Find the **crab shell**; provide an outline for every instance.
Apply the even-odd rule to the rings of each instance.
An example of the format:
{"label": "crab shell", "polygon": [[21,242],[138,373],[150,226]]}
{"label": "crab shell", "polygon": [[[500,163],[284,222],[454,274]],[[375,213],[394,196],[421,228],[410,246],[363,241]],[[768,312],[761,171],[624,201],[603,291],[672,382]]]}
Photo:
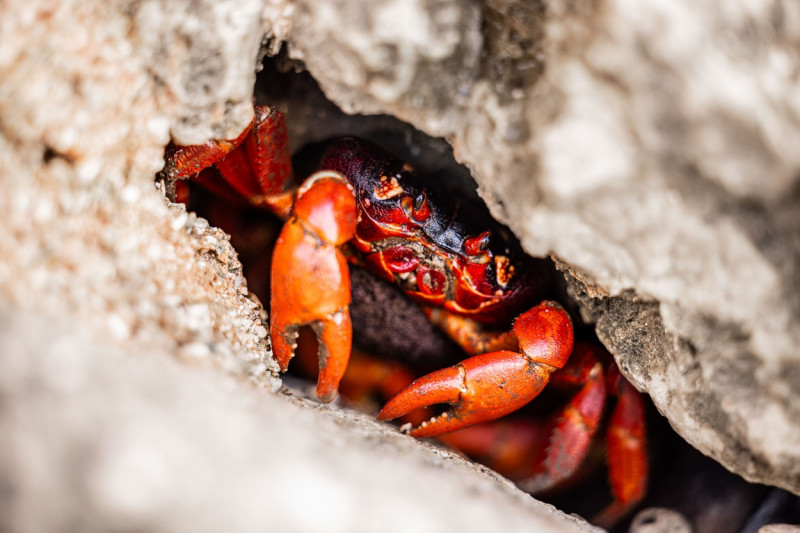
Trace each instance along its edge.
{"label": "crab shell", "polygon": [[503,326],[542,297],[549,282],[545,261],[529,258],[522,250],[510,231],[493,220],[486,209],[453,197],[436,188],[437,183],[418,174],[409,166],[387,155],[368,142],[350,137],[339,139],[326,150],[319,168],[336,171],[346,176],[355,189],[358,214],[358,224],[352,245],[358,253],[360,263],[377,275],[399,286],[413,299],[425,305],[437,307],[492,325]]}

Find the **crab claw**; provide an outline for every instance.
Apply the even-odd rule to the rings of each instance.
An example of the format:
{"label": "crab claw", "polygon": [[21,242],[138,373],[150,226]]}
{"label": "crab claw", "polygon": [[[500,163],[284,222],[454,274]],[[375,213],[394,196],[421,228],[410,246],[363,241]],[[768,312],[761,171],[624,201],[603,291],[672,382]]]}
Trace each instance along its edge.
{"label": "crab claw", "polygon": [[417,437],[427,437],[449,432],[503,416],[518,409],[536,397],[546,385],[552,372],[564,366],[572,350],[573,332],[570,318],[557,303],[543,302],[520,316],[514,324],[514,331],[519,340],[522,353],[510,351],[498,351],[469,358],[456,365],[431,373],[416,380],[388,402],[378,415],[379,420],[390,420],[406,414],[415,409],[442,403],[451,404],[451,409],[410,430],[410,434]]}
{"label": "crab claw", "polygon": [[299,188],[291,216],[282,230],[275,247],[272,263],[271,316],[271,334],[274,356],[282,371],[286,370],[295,350],[299,328],[309,326],[316,334],[319,341],[319,361],[320,371],[316,392],[319,399],[325,402],[333,400],[349,359],[352,341],[352,328],[349,311],[350,295],[350,279],[345,257],[339,247],[353,237],[356,224],[356,209],[352,186],[339,173],[322,171],[314,174]]}

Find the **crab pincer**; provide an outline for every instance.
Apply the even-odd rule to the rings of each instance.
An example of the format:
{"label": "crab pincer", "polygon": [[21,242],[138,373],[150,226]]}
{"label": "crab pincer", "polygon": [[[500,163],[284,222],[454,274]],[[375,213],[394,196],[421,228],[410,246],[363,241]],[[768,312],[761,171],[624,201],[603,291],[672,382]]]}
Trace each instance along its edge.
{"label": "crab pincer", "polygon": [[519,342],[520,352],[503,350],[471,357],[456,365],[431,373],[416,380],[388,402],[377,416],[381,420],[390,420],[404,415],[418,408],[444,403],[450,404],[453,408],[408,431],[414,437],[430,437],[501,417],[522,407],[538,395],[547,384],[552,373],[564,366],[573,349],[573,327],[568,315],[556,302],[543,302],[516,318],[513,328]]}
{"label": "crab pincer", "polygon": [[284,226],[276,244],[272,261],[271,334],[274,355],[282,371],[286,370],[295,350],[299,328],[308,325],[315,333],[319,341],[319,363],[320,369],[316,394],[321,401],[332,401],[348,363],[352,342],[352,328],[349,310],[350,298],[350,281],[346,258],[339,247],[353,238],[357,221],[355,199],[352,186],[341,174],[331,171],[319,171],[308,178],[298,190],[290,217]]}

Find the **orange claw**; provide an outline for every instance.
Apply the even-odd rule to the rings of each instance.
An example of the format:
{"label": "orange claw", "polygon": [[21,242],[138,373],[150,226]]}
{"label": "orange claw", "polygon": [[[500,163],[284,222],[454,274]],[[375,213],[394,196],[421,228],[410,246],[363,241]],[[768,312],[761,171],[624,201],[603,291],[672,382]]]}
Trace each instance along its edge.
{"label": "orange claw", "polygon": [[427,437],[449,432],[503,416],[518,409],[536,397],[546,385],[552,372],[564,366],[573,348],[573,332],[570,318],[560,306],[553,302],[544,302],[519,316],[514,325],[514,331],[519,340],[522,353],[501,351],[471,357],[454,366],[437,371],[417,379],[386,404],[378,415],[379,420],[388,420],[402,416],[418,408],[440,403],[453,405],[450,410],[412,429],[409,433],[417,437]]}
{"label": "orange claw", "polygon": [[333,400],[349,358],[352,341],[352,328],[349,311],[350,295],[350,279],[345,257],[338,247],[353,238],[356,224],[355,200],[352,187],[342,175],[331,171],[320,171],[309,177],[299,189],[292,213],[281,233],[275,246],[272,265],[271,314],[271,334],[274,355],[282,371],[286,370],[294,352],[299,329],[309,325],[319,339],[319,362],[320,370],[317,387],[317,397],[324,402]]}

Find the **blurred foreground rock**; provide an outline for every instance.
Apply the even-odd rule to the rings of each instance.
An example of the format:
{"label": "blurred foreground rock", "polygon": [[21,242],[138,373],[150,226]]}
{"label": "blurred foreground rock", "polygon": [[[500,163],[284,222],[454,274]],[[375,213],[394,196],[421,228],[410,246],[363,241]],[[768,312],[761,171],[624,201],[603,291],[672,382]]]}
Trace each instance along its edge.
{"label": "blurred foreground rock", "polygon": [[0,310],[0,441],[0,530],[7,531],[273,531],[484,531],[498,528],[505,531],[588,532],[595,529],[521,493],[513,485],[453,454],[435,449],[364,416],[276,395],[220,374],[178,364],[163,353],[143,355],[99,344],[83,328],[74,324],[15,316],[6,309]]}

